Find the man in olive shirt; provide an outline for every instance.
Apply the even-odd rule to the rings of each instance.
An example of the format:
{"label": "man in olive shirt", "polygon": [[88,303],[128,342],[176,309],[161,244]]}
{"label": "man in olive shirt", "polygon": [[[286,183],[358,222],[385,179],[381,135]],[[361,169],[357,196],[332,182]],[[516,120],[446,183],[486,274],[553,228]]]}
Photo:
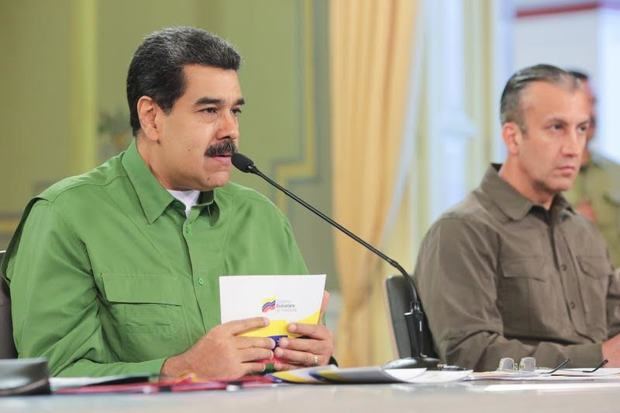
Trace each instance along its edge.
{"label": "man in olive shirt", "polygon": [[580,170],[571,189],[564,194],[575,210],[593,222],[602,234],[607,244],[612,265],[616,268],[620,268],[620,179],[620,165],[598,153],[591,151],[589,147],[596,132],[596,118],[595,109],[596,99],[588,75],[578,71],[570,71],[571,74],[580,80],[592,103],[591,122],[587,138],[586,146],[583,152]]}
{"label": "man in olive shirt", "polygon": [[501,98],[502,136],[507,148],[505,164],[490,166],[480,185],[461,203],[443,215],[430,229],[420,249],[415,277],[440,358],[446,362],[480,370],[496,370],[500,358],[534,356],[540,366],[554,366],[567,359],[570,366],[596,366],[605,358],[613,366],[620,366],[620,339],[616,335],[620,330],[620,283],[614,275],[607,254],[604,240],[589,221],[574,211],[560,193],[570,188],[579,169],[590,117],[590,102],[578,80],[561,69],[545,64],[522,69],[509,79]]}
{"label": "man in olive shirt", "polygon": [[127,150],[91,172],[58,182],[30,202],[9,248],[3,269],[10,281],[15,345],[20,357],[45,356],[53,375],[92,376],[131,373],[149,373],[175,376],[192,372],[210,379],[230,379],[265,370],[265,361],[277,355],[276,369],[327,363],[334,347],[329,331],[322,325],[291,324],[288,329],[301,337],[281,340],[277,349],[272,339],[239,335],[269,323],[262,317],[220,324],[218,276],[241,274],[304,274],[307,270],[287,220],[265,197],[251,190],[229,182],[232,155],[239,139],[238,117],[244,104],[238,80],[239,55],[227,42],[202,30],[190,28],[170,28],[149,35],[135,53],[128,72],[127,92],[132,128],[136,139]]}

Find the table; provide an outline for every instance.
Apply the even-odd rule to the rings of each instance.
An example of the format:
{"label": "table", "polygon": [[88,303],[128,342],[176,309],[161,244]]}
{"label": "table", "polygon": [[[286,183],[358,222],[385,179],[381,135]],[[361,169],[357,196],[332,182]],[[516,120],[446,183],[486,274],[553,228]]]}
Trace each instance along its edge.
{"label": "table", "polygon": [[85,412],[89,413],[108,412],[151,412],[176,412],[187,413],[200,412],[245,411],[255,413],[296,412],[329,413],[362,412],[380,413],[389,412],[498,412],[502,413],[569,412],[620,412],[620,382],[547,383],[465,382],[438,385],[415,385],[401,384],[379,385],[287,385],[270,388],[257,388],[232,391],[206,391],[202,392],[119,395],[65,395],[0,398],[0,413],[25,412]]}

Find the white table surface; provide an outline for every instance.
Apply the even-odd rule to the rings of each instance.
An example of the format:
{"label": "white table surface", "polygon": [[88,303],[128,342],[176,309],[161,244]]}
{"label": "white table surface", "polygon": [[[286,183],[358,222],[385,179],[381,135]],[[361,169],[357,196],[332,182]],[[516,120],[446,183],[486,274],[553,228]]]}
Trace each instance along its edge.
{"label": "white table surface", "polygon": [[380,385],[288,385],[270,388],[257,388],[232,391],[204,391],[200,392],[145,394],[67,395],[37,396],[0,398],[0,413],[25,412],[85,412],[89,413],[106,412],[179,412],[183,413],[202,412],[245,411],[254,413],[299,412],[327,413],[362,412],[382,413],[387,412],[498,412],[503,413],[564,412],[620,412],[620,382],[597,382],[573,383],[489,383],[485,382],[455,383],[440,385],[409,385],[402,384]]}

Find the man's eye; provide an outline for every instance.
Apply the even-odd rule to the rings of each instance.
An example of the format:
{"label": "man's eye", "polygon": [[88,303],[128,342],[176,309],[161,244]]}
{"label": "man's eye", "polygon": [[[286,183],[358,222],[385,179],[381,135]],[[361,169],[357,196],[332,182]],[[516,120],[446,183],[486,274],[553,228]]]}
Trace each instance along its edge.
{"label": "man's eye", "polygon": [[217,113],[217,108],[213,107],[208,107],[200,110],[200,112],[213,114]]}
{"label": "man's eye", "polygon": [[235,117],[238,117],[242,112],[243,111],[239,108],[236,108],[232,109],[232,112]]}

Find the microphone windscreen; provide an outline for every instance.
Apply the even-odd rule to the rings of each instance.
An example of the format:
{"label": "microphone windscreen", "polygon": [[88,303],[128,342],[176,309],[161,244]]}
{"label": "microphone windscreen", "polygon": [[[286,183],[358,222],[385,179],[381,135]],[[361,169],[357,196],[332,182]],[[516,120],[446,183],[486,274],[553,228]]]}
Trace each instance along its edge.
{"label": "microphone windscreen", "polygon": [[237,152],[237,153],[232,154],[231,160],[233,165],[239,170],[243,172],[248,173],[252,171],[254,164],[252,160],[242,154]]}

